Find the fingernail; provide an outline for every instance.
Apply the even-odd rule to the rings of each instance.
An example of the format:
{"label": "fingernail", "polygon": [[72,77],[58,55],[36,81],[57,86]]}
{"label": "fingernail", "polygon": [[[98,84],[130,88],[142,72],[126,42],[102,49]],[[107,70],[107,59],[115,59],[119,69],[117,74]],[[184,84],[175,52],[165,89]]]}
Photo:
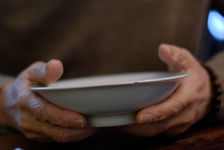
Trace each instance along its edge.
{"label": "fingernail", "polygon": [[164,46],[165,50],[166,49],[170,56],[173,56],[173,52],[169,46],[165,45]]}
{"label": "fingernail", "polygon": [[48,66],[48,65],[51,61],[48,62],[48,64],[47,62],[43,68],[43,74],[45,74],[47,70]]}
{"label": "fingernail", "polygon": [[48,67],[48,65],[55,59],[51,59],[53,60],[48,61],[45,65],[43,69],[43,73],[45,73],[47,71]]}
{"label": "fingernail", "polygon": [[49,61],[48,61],[45,66],[45,72],[47,70],[48,66],[54,59],[53,59]]}
{"label": "fingernail", "polygon": [[81,128],[85,128],[85,125],[83,120],[81,118],[80,122],[80,126]]}
{"label": "fingernail", "polygon": [[78,118],[74,118],[73,120],[73,124],[76,126],[80,127],[81,128],[85,128],[86,125],[85,124],[83,119]]}
{"label": "fingernail", "polygon": [[140,117],[140,124],[151,123],[153,120],[153,115],[150,113],[145,113],[147,114],[142,114]]}
{"label": "fingernail", "polygon": [[47,66],[48,62],[47,65],[46,63],[43,69],[43,74],[46,72],[47,68],[48,64]]}

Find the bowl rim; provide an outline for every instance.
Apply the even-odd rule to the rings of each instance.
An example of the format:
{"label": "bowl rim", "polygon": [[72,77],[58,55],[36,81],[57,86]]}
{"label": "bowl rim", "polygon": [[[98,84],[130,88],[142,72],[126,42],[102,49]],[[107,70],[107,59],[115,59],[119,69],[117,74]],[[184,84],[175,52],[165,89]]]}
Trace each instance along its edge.
{"label": "bowl rim", "polygon": [[[129,81],[121,83],[115,84],[95,85],[93,86],[73,87],[61,87],[43,86],[39,86],[39,85],[31,87],[30,88],[31,91],[55,91],[66,90],[87,89],[100,88],[113,87],[117,87],[135,85],[144,85],[155,84],[171,82],[176,81],[178,80],[186,77],[189,76],[189,73],[179,72],[134,72],[132,73],[123,73],[113,74],[103,75],[91,76],[83,77],[83,79],[86,78],[105,76],[121,75],[130,74],[136,74],[153,73],[173,73],[173,75],[171,76],[165,77],[161,77],[154,79],[147,79],[136,81]],[[75,80],[81,78],[73,78]],[[69,79],[64,79],[67,80],[71,80]],[[57,81],[60,82],[60,81],[61,80]],[[72,78],[70,79],[72,80]],[[61,81],[63,81],[62,79]]]}

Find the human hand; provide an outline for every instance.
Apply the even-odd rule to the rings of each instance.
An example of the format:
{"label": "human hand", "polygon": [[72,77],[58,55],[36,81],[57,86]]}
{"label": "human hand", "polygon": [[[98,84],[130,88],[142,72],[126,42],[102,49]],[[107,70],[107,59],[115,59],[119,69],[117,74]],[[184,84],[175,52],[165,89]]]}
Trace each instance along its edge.
{"label": "human hand", "polygon": [[170,135],[176,135],[184,132],[191,126],[196,122],[202,118],[207,113],[211,97],[211,88],[209,76],[207,72],[193,56],[185,49],[170,45],[162,44],[159,48],[159,56],[161,60],[167,64],[170,71],[182,72],[186,72],[190,75],[183,79],[180,84],[176,91],[167,99],[159,104],[154,105],[143,109],[137,115],[137,121],[138,125],[133,125],[120,127],[119,129],[134,135],[141,136],[152,136],[156,135],[160,133],[164,133]]}
{"label": "human hand", "polygon": [[15,128],[23,133],[27,138],[41,141],[45,141],[54,140],[60,142],[78,141],[86,138],[92,135],[95,131],[94,129],[86,128],[86,122],[85,118],[81,115],[77,113],[57,107],[47,102],[43,98],[32,92],[29,88],[34,85],[46,85],[59,79],[63,73],[63,66],[61,62],[57,60],[52,60],[46,64],[42,62],[37,62],[33,64],[25,70],[13,81],[6,84],[3,88],[1,92],[0,106],[1,122],[4,122],[4,126],[9,126]]}

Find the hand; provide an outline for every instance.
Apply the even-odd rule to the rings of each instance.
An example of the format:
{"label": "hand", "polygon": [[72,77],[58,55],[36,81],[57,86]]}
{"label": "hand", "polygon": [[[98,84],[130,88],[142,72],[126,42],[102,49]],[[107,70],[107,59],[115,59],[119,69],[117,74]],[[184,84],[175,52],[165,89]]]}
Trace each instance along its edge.
{"label": "hand", "polygon": [[140,125],[134,125],[121,127],[120,129],[129,133],[140,136],[153,136],[160,133],[165,133],[171,135],[176,135],[184,132],[191,126],[200,119],[207,113],[211,97],[211,88],[209,76],[207,72],[193,56],[185,49],[170,45],[162,44],[159,48],[159,55],[161,60],[167,64],[170,71],[183,72],[188,72],[189,76],[183,79],[176,91],[167,99],[159,104],[155,105],[145,108],[138,113],[137,118],[137,123]]}
{"label": "hand", "polygon": [[47,64],[41,62],[37,62],[32,65],[22,72],[14,81],[7,83],[4,87],[1,92],[0,106],[1,122],[4,122],[4,126],[9,126],[17,129],[23,133],[30,139],[34,139],[40,141],[45,141],[54,140],[60,142],[78,141],[86,138],[90,136],[94,133],[95,129],[86,128],[86,121],[84,117],[80,114],[57,107],[49,103],[39,96],[28,89],[33,85],[46,85],[60,78],[63,73],[63,66],[61,62],[57,60],[52,60]]}

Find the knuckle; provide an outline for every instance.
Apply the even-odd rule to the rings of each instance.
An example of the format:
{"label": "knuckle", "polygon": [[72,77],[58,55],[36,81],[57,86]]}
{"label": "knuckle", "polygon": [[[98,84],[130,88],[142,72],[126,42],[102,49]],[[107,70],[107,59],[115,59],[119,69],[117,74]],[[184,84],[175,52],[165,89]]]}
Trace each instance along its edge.
{"label": "knuckle", "polygon": [[192,113],[189,118],[188,122],[191,124],[193,124],[195,121],[196,119],[197,121],[198,115],[197,111],[196,113]]}
{"label": "knuckle", "polygon": [[25,119],[24,121],[24,117],[21,117],[18,121],[17,123],[20,129],[24,132],[25,132],[30,129],[30,127],[28,123],[27,123]]}
{"label": "knuckle", "polygon": [[17,99],[18,107],[21,109],[27,109],[28,107],[28,100],[29,102],[28,98],[29,100],[29,95],[25,92],[20,94],[19,94]]}
{"label": "knuckle", "polygon": [[34,103],[32,107],[33,111],[33,116],[37,119],[41,121],[46,121],[45,118],[46,112],[45,114],[46,111],[43,107],[43,106],[35,104],[34,106]]}
{"label": "knuckle", "polygon": [[54,120],[51,120],[55,122],[54,123],[60,126],[65,127],[69,127],[74,126],[74,122],[77,120],[73,119],[73,121],[70,117],[70,120],[67,114],[66,116],[66,113],[63,111],[59,113],[58,112],[53,114],[55,116],[51,118]]}
{"label": "knuckle", "polygon": [[202,91],[200,90],[202,89],[197,89],[197,87],[195,91],[192,91],[192,95],[190,96],[188,101],[190,101],[188,102],[192,104],[194,103],[197,104],[195,103],[200,104],[205,103],[203,102],[207,100],[207,93],[205,93]]}
{"label": "knuckle", "polygon": [[185,127],[181,128],[173,132],[174,135],[180,135],[186,132],[189,128],[190,127]]}
{"label": "knuckle", "polygon": [[197,117],[197,115],[195,114],[191,114],[186,117],[184,118],[186,119],[182,119],[182,123],[180,124],[185,125],[190,125],[194,123]]}
{"label": "knuckle", "polygon": [[21,121],[18,123],[20,127],[23,131],[27,130],[27,126],[26,123],[25,123],[22,121]]}
{"label": "knuckle", "polygon": [[39,142],[45,142],[50,141],[47,137],[34,133],[29,131],[29,132],[24,133],[25,137],[28,139],[33,140]]}
{"label": "knuckle", "polygon": [[44,104],[39,100],[35,97],[34,96],[31,100],[30,98],[29,104],[30,110],[33,116],[37,119],[42,120],[46,114],[45,112],[46,110],[44,108]]}
{"label": "knuckle", "polygon": [[176,115],[182,110],[183,110],[185,106],[181,101],[177,100],[173,100],[173,107],[170,107],[171,113],[172,115]]}
{"label": "knuckle", "polygon": [[164,124],[158,124],[154,126],[156,127],[155,128],[157,132],[158,133],[164,130]]}
{"label": "knuckle", "polygon": [[177,107],[172,107],[174,108],[170,108],[170,115],[172,116],[176,116],[181,108]]}
{"label": "knuckle", "polygon": [[54,116],[55,114],[56,121],[58,124],[65,123],[66,123],[66,119],[63,112],[59,113],[55,113]]}
{"label": "knuckle", "polygon": [[200,102],[203,102],[206,98],[205,94],[198,94],[197,97],[194,98],[194,101],[198,102],[196,101]]}
{"label": "knuckle", "polygon": [[77,119],[73,119],[75,118],[75,115],[72,115],[67,112],[63,110],[59,110],[54,108],[55,107],[51,107],[51,110],[47,112],[50,113],[47,115],[52,117],[51,118],[52,123],[54,123],[56,125],[63,127],[74,127],[75,123],[76,125]]}
{"label": "knuckle", "polygon": [[158,134],[164,131],[165,127],[165,125],[163,124],[155,124],[154,126],[153,124],[153,129],[151,131],[151,136],[157,135]]}
{"label": "knuckle", "polygon": [[192,93],[191,96],[188,97],[187,102],[190,103],[194,103],[196,99],[197,100],[198,99],[198,95],[196,90],[195,90],[190,93]]}
{"label": "knuckle", "polygon": [[69,138],[66,131],[64,130],[60,130],[62,131],[58,132],[59,134],[54,138],[57,142],[62,143],[64,143],[69,142]]}
{"label": "knuckle", "polygon": [[169,104],[166,105],[167,109],[160,109],[156,111],[155,117],[154,121],[156,122],[157,121],[163,120],[169,117],[177,115],[179,112],[185,108],[185,104],[182,102],[178,100],[173,99]]}
{"label": "knuckle", "polygon": [[37,138],[36,137],[34,134],[28,133],[24,133],[25,137],[32,140]]}
{"label": "knuckle", "polygon": [[164,117],[164,112],[162,110],[158,110],[156,114],[155,115],[155,119],[154,117],[153,122],[156,122],[164,119],[165,115]]}

